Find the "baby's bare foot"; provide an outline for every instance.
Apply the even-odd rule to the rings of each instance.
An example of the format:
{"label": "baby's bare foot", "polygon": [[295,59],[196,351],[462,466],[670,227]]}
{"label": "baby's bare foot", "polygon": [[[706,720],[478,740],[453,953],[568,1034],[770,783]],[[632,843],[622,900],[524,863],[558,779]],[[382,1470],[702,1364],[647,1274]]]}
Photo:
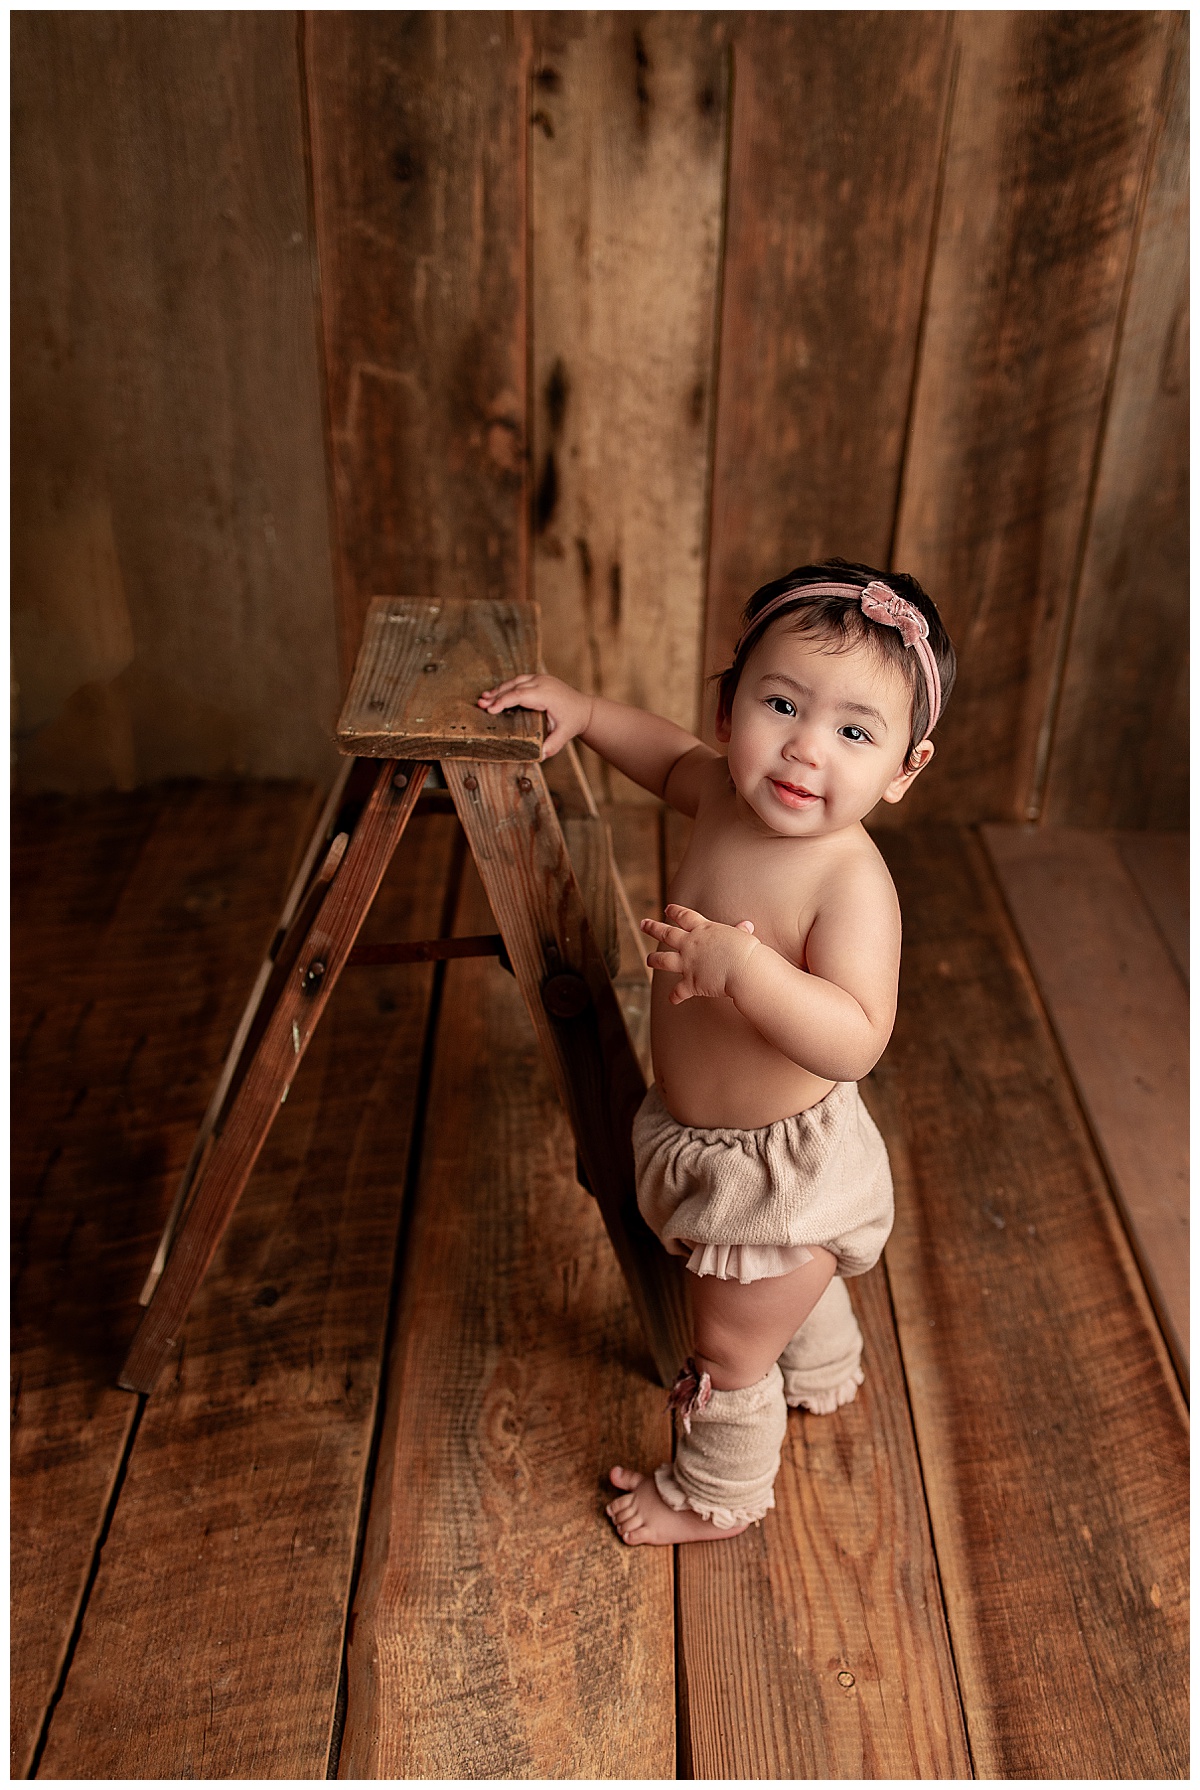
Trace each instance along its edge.
{"label": "baby's bare foot", "polygon": [[691,1510],[675,1511],[664,1502],[652,1477],[621,1466],[614,1466],[609,1480],[625,1494],[613,1500],[605,1509],[627,1545],[663,1545],[684,1542],[724,1539],[739,1535],[748,1524],[720,1529]]}

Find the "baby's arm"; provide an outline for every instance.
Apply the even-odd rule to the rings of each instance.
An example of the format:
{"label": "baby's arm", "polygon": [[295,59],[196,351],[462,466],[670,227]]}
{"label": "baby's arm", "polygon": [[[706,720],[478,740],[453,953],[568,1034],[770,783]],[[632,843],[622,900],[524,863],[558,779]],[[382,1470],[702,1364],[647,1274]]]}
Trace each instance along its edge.
{"label": "baby's arm", "polygon": [[719,756],[683,728],[661,716],[599,696],[588,695],[547,674],[517,676],[480,695],[478,705],[494,715],[517,705],[545,713],[548,726],[542,757],[553,757],[573,738],[579,738],[620,771],[656,796],[664,797],[686,813],[695,814],[694,766]]}
{"label": "baby's arm", "polygon": [[673,905],[666,908],[667,922],[642,921],[642,929],[666,946],[648,956],[650,967],[677,972],[681,979],[669,996],[673,1005],[696,996],[726,995],[769,1043],[811,1074],[833,1081],[857,1081],[867,1074],[885,1049],[894,1023],[900,947],[900,916],[894,890],[883,868],[867,864],[842,881],[833,900],[820,908],[804,947],[809,969],[802,970],[753,936],[748,921],[734,927],[707,920],[693,910]]}

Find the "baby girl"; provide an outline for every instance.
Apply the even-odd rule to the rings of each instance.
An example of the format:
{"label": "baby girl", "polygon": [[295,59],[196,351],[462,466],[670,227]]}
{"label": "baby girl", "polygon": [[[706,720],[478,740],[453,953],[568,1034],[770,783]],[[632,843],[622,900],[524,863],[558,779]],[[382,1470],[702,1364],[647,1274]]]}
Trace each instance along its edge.
{"label": "baby girl", "polygon": [[492,714],[517,705],[546,713],[546,758],[577,736],[622,772],[696,822],[662,921],[641,922],[653,940],[652,1047],[656,1078],[633,1124],[640,1210],[665,1246],[691,1269],[693,1351],[670,1396],[681,1425],[674,1461],[648,1475],[617,1465],[608,1513],[627,1544],[714,1540],[736,1535],[771,1509],[788,1404],[826,1412],[856,1396],[862,1344],[843,1281],[875,1264],[892,1226],[892,1188],[886,1150],[856,1088],[882,1054],[894,1024],[901,936],[898,900],[883,859],[861,823],[879,801],[898,803],[934,754],[931,736],[954,681],[955,654],[933,604],[914,579],[834,560],[797,569],[751,596],[732,664],[720,677],[716,751],[670,721],[539,675],[510,679],[478,700]]}

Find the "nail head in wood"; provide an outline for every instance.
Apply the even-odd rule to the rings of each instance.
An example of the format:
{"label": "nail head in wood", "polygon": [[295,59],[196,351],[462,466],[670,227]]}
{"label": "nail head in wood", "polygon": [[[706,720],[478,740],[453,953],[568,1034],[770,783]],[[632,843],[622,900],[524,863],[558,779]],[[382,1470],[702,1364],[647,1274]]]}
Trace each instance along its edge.
{"label": "nail head in wood", "polygon": [[397,773],[393,779],[393,786],[396,790],[401,791],[407,787],[408,781],[407,775],[403,773]]}
{"label": "nail head in wood", "polygon": [[518,788],[523,793],[529,793],[533,787],[532,780],[527,776],[522,776],[518,778]]}
{"label": "nail head in wood", "polygon": [[479,787],[477,778],[472,773],[464,778],[464,788],[474,793]]}
{"label": "nail head in wood", "polygon": [[572,1019],[581,1015],[589,1005],[591,997],[585,979],[573,973],[564,972],[550,976],[544,983],[541,991],[543,1004],[552,1016],[563,1019]]}
{"label": "nail head in wood", "polygon": [[326,964],[320,960],[314,960],[302,973],[302,985],[305,993],[314,993],[319,987],[326,973]]}

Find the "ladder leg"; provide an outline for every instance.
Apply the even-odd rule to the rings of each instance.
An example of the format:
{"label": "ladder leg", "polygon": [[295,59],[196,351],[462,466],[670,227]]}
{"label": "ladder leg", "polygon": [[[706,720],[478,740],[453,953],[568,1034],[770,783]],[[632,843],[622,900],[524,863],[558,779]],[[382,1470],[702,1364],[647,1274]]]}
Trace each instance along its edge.
{"label": "ladder leg", "polygon": [[325,863],[317,870],[317,858],[338,813],[345,787],[357,761],[348,758],[340,767],[290,888],[268,952],[261,965],[179,1183],[156,1253],[138,1300],[146,1307],[164,1270],[172,1239],[204,1160],[253,1028],[260,1030],[272,1003],[272,970],[301,903],[312,883],[328,882],[336,868],[336,854],[327,853]]}
{"label": "ladder leg", "polygon": [[665,1251],[641,1217],[636,1204],[631,1124],[646,1087],[605,962],[595,941],[540,764],[442,760],[442,766],[521,990],[574,1130],[580,1158],[621,1265],[660,1376],[668,1386],[690,1350],[682,1262]]}
{"label": "ladder leg", "polygon": [[415,762],[381,761],[368,802],[333,872],[330,885],[295,954],[293,972],[279,991],[264,1029],[245,1065],[245,1071],[178,1230],[161,1277],[141,1321],[118,1381],[123,1388],[145,1393],[151,1392],[251,1173],[259,1153],[351,949],[414,808],[429,765]]}

